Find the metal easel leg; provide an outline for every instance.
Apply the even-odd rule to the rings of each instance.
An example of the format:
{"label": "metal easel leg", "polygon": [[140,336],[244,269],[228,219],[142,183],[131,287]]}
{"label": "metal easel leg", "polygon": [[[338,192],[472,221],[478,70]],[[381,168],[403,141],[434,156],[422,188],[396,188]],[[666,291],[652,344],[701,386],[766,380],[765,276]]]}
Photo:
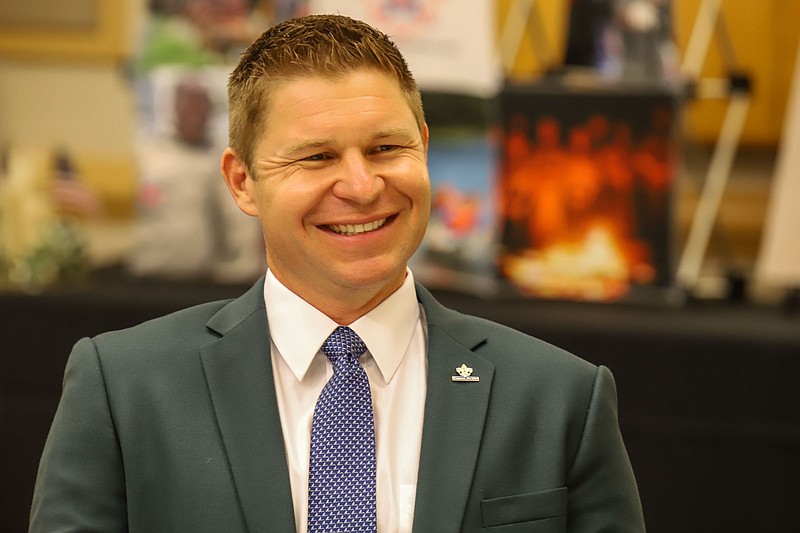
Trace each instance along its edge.
{"label": "metal easel leg", "polygon": [[699,8],[689,40],[681,69],[682,73],[690,80],[697,80],[699,76],[715,31],[721,10],[721,0],[703,0]]}
{"label": "metal easel leg", "polygon": [[733,91],[731,96],[718,140],[716,144],[704,186],[694,215],[685,247],[682,254],[677,272],[677,281],[682,288],[690,290],[696,286],[711,234],[725,189],[727,185],[741,134],[750,104],[751,97],[749,91]]}
{"label": "metal easel leg", "polygon": [[[694,86],[696,98],[729,98],[729,103],[690,228],[686,243],[681,256],[676,275],[679,288],[690,291],[696,288],[709,242],[729,178],[751,100],[750,81],[748,77],[737,72],[736,58],[727,28],[721,16],[722,0],[702,0],[690,38],[681,71]],[[700,74],[713,36],[718,39],[723,58],[729,71],[728,79],[710,80],[700,80]]]}

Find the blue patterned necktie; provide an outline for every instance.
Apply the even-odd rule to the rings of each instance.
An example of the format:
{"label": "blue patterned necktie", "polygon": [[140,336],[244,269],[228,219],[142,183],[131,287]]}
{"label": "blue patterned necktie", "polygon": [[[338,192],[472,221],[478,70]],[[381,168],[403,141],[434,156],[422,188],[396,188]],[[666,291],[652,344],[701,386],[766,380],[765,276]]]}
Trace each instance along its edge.
{"label": "blue patterned necktie", "polygon": [[311,437],[309,489],[308,533],[357,532],[376,533],[376,468],[374,426],[371,395],[367,375],[357,360],[366,350],[366,346],[352,329],[339,326],[324,343],[321,350],[333,364],[334,373],[319,396],[314,412]]}

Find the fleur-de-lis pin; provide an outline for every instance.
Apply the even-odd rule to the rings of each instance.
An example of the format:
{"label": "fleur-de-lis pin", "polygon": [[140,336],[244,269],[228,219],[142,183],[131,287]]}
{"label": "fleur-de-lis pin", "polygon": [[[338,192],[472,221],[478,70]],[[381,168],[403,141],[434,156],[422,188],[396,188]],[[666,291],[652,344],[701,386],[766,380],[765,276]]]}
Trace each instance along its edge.
{"label": "fleur-de-lis pin", "polygon": [[472,375],[474,370],[470,367],[463,363],[461,366],[456,368],[455,370],[458,375],[451,376],[451,380],[454,382],[476,382],[480,381],[480,377]]}

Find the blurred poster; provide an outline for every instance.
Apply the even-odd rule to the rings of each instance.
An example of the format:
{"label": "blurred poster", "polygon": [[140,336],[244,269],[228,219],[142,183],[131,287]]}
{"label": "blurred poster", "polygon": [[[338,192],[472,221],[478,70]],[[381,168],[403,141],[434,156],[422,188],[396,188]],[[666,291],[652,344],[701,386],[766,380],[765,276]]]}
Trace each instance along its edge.
{"label": "blurred poster", "polygon": [[596,68],[602,63],[605,56],[610,52],[609,46],[613,43],[604,38],[612,25],[611,0],[570,0],[568,9],[567,42],[565,54],[565,64],[569,66]]}
{"label": "blurred poster", "polygon": [[224,283],[243,283],[256,278],[266,266],[258,222],[240,212],[230,197],[219,172],[219,158],[227,143],[227,78],[242,50],[265,30],[280,14],[273,2],[262,0],[150,0],[147,4],[145,22],[132,68],[138,118],[136,145],[137,182],[133,241],[125,267],[136,277],[195,279]]}
{"label": "blurred poster", "polygon": [[495,3],[490,0],[310,0],[309,7],[310,13],[338,13],[362,20],[376,27],[391,37],[403,53],[422,91],[437,91],[476,95],[485,97],[495,95],[501,86],[501,73],[495,52]]}
{"label": "blurred poster", "polygon": [[788,99],[782,138],[765,226],[762,244],[756,267],[756,276],[758,280],[768,285],[781,288],[800,288],[800,227],[800,211],[796,206],[800,193],[800,153],[797,149],[800,144],[800,49],[797,54],[791,93]]}
{"label": "blurred poster", "polygon": [[137,181],[132,246],[125,266],[136,277],[208,280],[221,283],[242,283],[256,278],[264,269],[264,250],[257,221],[241,213],[227,190],[219,170],[220,155],[227,143],[227,106],[225,94],[226,68],[215,66],[198,67],[158,66],[140,81],[150,87],[152,102],[151,113],[140,113],[141,126],[136,142]]}
{"label": "blurred poster", "polygon": [[676,121],[677,100],[669,91],[573,90],[555,84],[551,86],[520,86],[507,88],[501,96],[504,133],[500,169],[500,239],[499,268],[501,276],[525,294],[541,297],[606,301],[642,295],[654,288],[667,288],[672,282],[672,196],[677,150],[673,125]]}
{"label": "blurred poster", "polygon": [[416,277],[428,286],[445,288],[486,295],[494,293],[497,289],[495,264],[496,254],[496,180],[497,167],[496,100],[446,93],[430,93],[423,93],[423,101],[430,130],[428,162],[432,196],[431,215],[424,241],[410,263]]}
{"label": "blurred poster", "polygon": [[678,73],[678,55],[672,33],[671,10],[671,0],[570,0],[569,5],[565,64],[569,67],[583,67],[593,69],[606,78],[615,79],[656,81],[661,80],[674,80]]}

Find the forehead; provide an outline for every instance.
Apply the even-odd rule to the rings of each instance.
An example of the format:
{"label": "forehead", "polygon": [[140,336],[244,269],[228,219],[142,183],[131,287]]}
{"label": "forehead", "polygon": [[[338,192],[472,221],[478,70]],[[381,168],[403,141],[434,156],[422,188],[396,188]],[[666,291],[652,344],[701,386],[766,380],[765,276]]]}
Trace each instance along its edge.
{"label": "forehead", "polygon": [[304,120],[314,118],[333,118],[350,114],[375,113],[380,112],[398,114],[398,119],[413,118],[411,108],[401,89],[399,82],[393,77],[380,71],[368,69],[353,71],[339,75],[311,75],[297,76],[272,82],[269,86],[266,113],[267,121],[273,123],[282,119],[289,120]]}

